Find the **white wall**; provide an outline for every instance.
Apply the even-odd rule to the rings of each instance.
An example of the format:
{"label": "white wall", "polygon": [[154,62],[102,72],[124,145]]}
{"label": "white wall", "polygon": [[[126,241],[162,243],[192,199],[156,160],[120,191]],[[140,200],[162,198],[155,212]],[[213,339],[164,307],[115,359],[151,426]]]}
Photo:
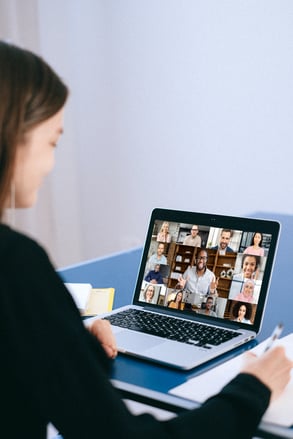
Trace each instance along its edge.
{"label": "white wall", "polygon": [[292,191],[293,97],[293,2],[289,0],[83,0],[38,0],[40,50],[68,83],[72,93],[67,112],[67,125],[58,153],[60,160],[53,177],[56,231],[58,242],[45,242],[50,249],[54,246],[56,265],[65,265],[139,245],[143,242],[150,211],[156,206],[237,215],[257,211],[293,213]]}

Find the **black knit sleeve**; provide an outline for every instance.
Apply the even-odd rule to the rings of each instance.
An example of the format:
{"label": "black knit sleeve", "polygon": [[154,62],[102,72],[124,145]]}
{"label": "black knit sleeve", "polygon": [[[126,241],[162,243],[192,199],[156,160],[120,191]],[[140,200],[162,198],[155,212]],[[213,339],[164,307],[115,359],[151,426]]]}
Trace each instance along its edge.
{"label": "black knit sleeve", "polygon": [[[181,420],[181,423],[185,417],[185,422],[182,423],[184,431],[184,425],[188,425],[190,418],[195,417],[191,420],[196,424],[195,430],[200,432],[199,437],[208,439],[217,437],[218,436],[227,439],[251,439],[254,435],[263,415],[269,404],[270,396],[270,390],[255,377],[248,374],[239,374],[223,388],[221,392],[210,398],[198,409],[192,412],[186,412]],[[188,434],[187,429],[184,433]]]}

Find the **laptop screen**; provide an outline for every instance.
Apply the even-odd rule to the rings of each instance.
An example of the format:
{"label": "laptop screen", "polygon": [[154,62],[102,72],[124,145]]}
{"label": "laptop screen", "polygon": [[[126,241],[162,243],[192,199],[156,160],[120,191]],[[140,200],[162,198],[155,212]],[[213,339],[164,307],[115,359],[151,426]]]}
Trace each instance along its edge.
{"label": "laptop screen", "polygon": [[258,332],[263,315],[277,244],[280,226],[279,222],[250,218],[244,218],[160,209],[155,209],[152,213],[134,299],[134,304],[147,305],[153,308],[168,309],[179,313],[191,313],[199,319],[205,318],[229,321],[233,325],[248,327]]}

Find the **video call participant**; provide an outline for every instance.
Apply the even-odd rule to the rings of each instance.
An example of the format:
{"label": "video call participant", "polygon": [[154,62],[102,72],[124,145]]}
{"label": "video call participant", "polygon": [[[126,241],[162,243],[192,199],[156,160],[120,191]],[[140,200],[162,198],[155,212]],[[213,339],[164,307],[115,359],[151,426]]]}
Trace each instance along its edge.
{"label": "video call participant", "polygon": [[234,252],[234,250],[228,245],[232,236],[232,231],[229,229],[224,229],[221,231],[219,243],[217,246],[212,247],[212,250],[216,250],[218,251],[220,255],[224,255],[228,252]]}
{"label": "video call participant", "polygon": [[260,256],[243,254],[242,259],[241,266],[242,270],[239,274],[234,274],[233,279],[239,281],[252,280],[256,281],[258,279],[260,262],[261,262]]}
{"label": "video call participant", "polygon": [[169,232],[169,222],[164,221],[162,225],[160,231],[157,236],[157,240],[158,242],[169,243],[171,242],[171,235]]}
{"label": "video call participant", "polygon": [[147,272],[151,270],[154,270],[155,265],[159,264],[160,265],[167,265],[167,259],[165,255],[164,254],[165,248],[164,243],[158,243],[156,253],[153,254],[148,260],[146,268]]}
{"label": "video call participant", "polygon": [[155,295],[155,289],[154,285],[150,284],[146,286],[143,295],[143,300],[147,303],[153,303],[154,293]]}
{"label": "video call participant", "polygon": [[253,280],[248,280],[243,284],[241,292],[240,292],[232,299],[235,300],[236,300],[244,302],[255,303],[254,294],[255,284]]}
{"label": "video call participant", "polygon": [[177,309],[181,309],[183,304],[182,301],[183,297],[183,293],[182,291],[178,291],[175,296],[174,299],[169,301],[168,303],[168,307],[170,308]]}
{"label": "video call participant", "polygon": [[217,317],[217,316],[216,312],[212,309],[214,305],[214,298],[212,297],[208,297],[203,307],[196,311],[198,312],[198,313],[210,316]]}
{"label": "video call participant", "polygon": [[198,294],[203,296],[212,295],[213,297],[217,297],[217,280],[213,272],[207,268],[208,255],[206,250],[202,249],[198,252],[194,266],[189,266],[183,275],[179,275],[178,281],[180,288],[184,289],[192,293]]}
{"label": "video call participant", "polygon": [[252,307],[250,303],[245,303],[238,301],[236,301],[233,307],[232,312],[235,321],[248,324],[252,324],[251,320],[252,311]]}
{"label": "video call participant", "polygon": [[160,270],[160,264],[156,264],[153,270],[150,270],[146,276],[145,277],[145,281],[149,282],[153,284],[163,284],[163,278],[159,270]]}
{"label": "video call participant", "polygon": [[197,247],[201,247],[201,238],[198,234],[199,230],[197,225],[193,225],[191,229],[191,234],[186,236],[184,239],[183,244],[184,245]]}
{"label": "video call participant", "polygon": [[261,233],[259,232],[257,232],[253,235],[250,246],[248,247],[244,250],[244,254],[256,255],[260,256],[264,256],[264,250],[262,247],[262,243],[263,237]]}

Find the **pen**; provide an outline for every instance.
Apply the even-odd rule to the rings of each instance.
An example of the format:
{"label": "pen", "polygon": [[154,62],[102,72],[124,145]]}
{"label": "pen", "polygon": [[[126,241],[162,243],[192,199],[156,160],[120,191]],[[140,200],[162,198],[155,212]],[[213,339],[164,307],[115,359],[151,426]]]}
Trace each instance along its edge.
{"label": "pen", "polygon": [[279,338],[283,330],[283,324],[281,323],[279,323],[275,328],[270,338],[269,339],[268,343],[265,348],[264,352],[265,352],[272,347],[274,341]]}

